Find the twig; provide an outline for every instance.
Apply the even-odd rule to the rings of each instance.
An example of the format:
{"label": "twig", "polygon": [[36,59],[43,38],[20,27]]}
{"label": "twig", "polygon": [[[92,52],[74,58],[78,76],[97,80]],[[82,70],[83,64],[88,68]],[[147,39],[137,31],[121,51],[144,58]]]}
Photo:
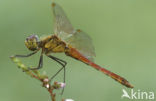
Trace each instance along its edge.
{"label": "twig", "polygon": [[42,86],[47,89],[47,90],[49,93],[51,97],[51,101],[56,101],[56,94],[54,93],[54,89],[57,89],[65,87],[61,85],[63,84],[62,83],[56,82],[55,81],[53,85],[51,85],[49,81],[48,76],[44,75],[42,75],[38,72],[40,71],[34,70],[29,70],[28,67],[23,64],[17,57],[13,56],[12,56],[10,57],[13,62],[23,71],[28,75],[31,76],[31,77],[36,79],[42,82]]}

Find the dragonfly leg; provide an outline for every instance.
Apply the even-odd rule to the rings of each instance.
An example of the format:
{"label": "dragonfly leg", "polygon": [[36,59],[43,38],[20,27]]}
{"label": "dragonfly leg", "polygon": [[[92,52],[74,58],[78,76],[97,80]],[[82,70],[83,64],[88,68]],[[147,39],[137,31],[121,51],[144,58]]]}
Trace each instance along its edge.
{"label": "dragonfly leg", "polygon": [[[66,61],[62,60],[51,55],[47,55],[47,56],[57,62],[61,65],[62,65],[62,69],[61,67],[50,79],[50,83],[52,79],[62,70],[64,70],[64,81],[63,81],[65,84],[65,75],[66,71],[65,67],[67,63]],[[64,90],[64,89],[63,87],[61,94],[63,94]]]}
{"label": "dragonfly leg", "polygon": [[41,54],[38,66],[35,68],[27,68],[30,70],[37,70],[42,68],[43,66],[43,54]]}
{"label": "dragonfly leg", "polygon": [[29,57],[35,54],[36,53],[38,52],[36,50],[35,52],[25,55],[15,55],[15,57]]}

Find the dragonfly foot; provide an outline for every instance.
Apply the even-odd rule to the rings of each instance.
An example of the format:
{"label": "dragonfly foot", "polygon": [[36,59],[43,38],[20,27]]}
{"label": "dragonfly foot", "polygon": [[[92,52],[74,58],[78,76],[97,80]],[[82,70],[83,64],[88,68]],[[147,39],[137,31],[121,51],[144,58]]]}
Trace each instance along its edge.
{"label": "dragonfly foot", "polygon": [[28,70],[38,70],[40,68],[32,68],[28,67]]}

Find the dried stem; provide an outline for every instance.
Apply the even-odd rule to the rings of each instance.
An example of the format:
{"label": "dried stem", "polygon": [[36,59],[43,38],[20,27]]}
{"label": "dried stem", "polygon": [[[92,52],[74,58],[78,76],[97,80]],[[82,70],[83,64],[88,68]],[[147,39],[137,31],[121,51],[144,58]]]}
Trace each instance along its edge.
{"label": "dried stem", "polygon": [[49,81],[48,76],[44,75],[42,75],[38,72],[40,71],[34,70],[29,70],[28,67],[23,64],[17,57],[13,56],[12,56],[10,57],[13,62],[23,71],[28,75],[32,77],[33,78],[37,79],[37,80],[41,81],[43,87],[46,88],[49,93],[51,97],[51,101],[56,101],[56,95],[53,91],[56,89],[62,88],[60,84],[61,83],[55,82],[54,83],[52,86]]}

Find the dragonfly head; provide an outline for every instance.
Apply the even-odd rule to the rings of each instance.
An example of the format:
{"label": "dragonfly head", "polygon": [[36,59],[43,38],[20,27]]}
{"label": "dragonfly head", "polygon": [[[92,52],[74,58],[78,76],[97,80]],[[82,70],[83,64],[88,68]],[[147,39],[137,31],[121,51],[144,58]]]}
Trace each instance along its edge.
{"label": "dragonfly head", "polygon": [[38,48],[39,39],[37,35],[32,35],[28,37],[27,37],[25,41],[25,44],[28,49],[32,51],[34,51],[38,49],[39,47]]}

